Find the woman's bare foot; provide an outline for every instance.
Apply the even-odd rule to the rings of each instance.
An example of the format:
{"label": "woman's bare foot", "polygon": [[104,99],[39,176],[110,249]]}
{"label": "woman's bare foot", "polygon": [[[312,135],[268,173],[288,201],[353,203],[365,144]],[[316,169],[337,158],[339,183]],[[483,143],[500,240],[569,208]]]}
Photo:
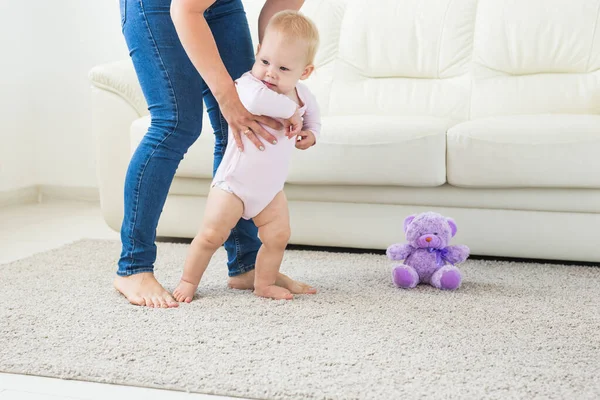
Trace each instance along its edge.
{"label": "woman's bare foot", "polygon": [[[283,274],[279,273],[276,280],[275,285],[288,290],[294,294],[314,294],[318,291],[307,284],[297,281],[296,281]],[[255,271],[251,270],[243,274],[229,278],[228,285],[231,288],[241,290],[254,290],[254,283]]]}
{"label": "woman's bare foot", "polygon": [[262,287],[258,288],[255,288],[254,292],[257,296],[269,298],[277,300],[292,300],[293,296],[291,292],[284,288],[274,285],[270,285]]}
{"label": "woman's bare foot", "polygon": [[174,298],[179,302],[183,302],[190,303],[192,300],[198,286],[186,281],[181,280],[179,284],[173,293]]}
{"label": "woman's bare foot", "polygon": [[124,295],[131,304],[143,306],[162,308],[169,308],[176,307],[179,305],[166,290],[161,285],[156,279],[152,273],[146,272],[125,277],[117,276],[113,282],[114,286],[120,293]]}

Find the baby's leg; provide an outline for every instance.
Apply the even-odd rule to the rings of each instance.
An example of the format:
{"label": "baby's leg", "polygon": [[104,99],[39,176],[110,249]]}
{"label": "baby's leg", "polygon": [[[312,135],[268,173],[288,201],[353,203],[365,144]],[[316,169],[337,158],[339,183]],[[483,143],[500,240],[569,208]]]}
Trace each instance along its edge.
{"label": "baby's leg", "polygon": [[279,192],[268,206],[254,218],[254,222],[258,228],[258,233],[262,243],[257,255],[255,273],[254,293],[259,296],[277,299],[292,299],[293,297],[290,291],[284,288],[275,285],[281,263],[283,258],[284,252],[290,237],[289,211],[288,211],[287,200],[283,192]]}
{"label": "baby's leg", "polygon": [[228,237],[232,228],[237,224],[243,212],[243,203],[236,195],[214,187],[210,191],[208,197],[201,229],[192,242],[185,263],[180,283],[173,293],[174,298],[179,301],[191,302],[198,285],[207,267],[212,256]]}

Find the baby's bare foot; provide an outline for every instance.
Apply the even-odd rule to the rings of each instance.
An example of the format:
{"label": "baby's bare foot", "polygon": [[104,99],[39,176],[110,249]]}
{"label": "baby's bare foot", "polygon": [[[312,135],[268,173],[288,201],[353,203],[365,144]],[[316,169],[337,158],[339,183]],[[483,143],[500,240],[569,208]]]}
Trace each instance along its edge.
{"label": "baby's bare foot", "polygon": [[284,288],[274,285],[268,285],[270,286],[259,287],[255,288],[254,292],[257,296],[269,298],[277,300],[292,300],[293,296],[291,292]]}
{"label": "baby's bare foot", "polygon": [[275,283],[278,286],[288,289],[291,293],[296,294],[316,294],[317,290],[309,285],[302,282],[297,281],[283,274],[279,273]]}
{"label": "baby's bare foot", "polygon": [[174,298],[179,302],[183,302],[190,303],[192,300],[196,291],[198,285],[193,284],[183,280],[181,280],[179,284],[173,293]]}
{"label": "baby's bare foot", "polygon": [[[292,279],[285,275],[278,272],[278,274],[275,285],[287,289],[294,294],[315,294],[317,290],[306,284]],[[241,290],[254,290],[254,283],[255,271],[251,270],[243,274],[234,277],[230,277],[228,281],[228,286],[231,288]]]}
{"label": "baby's bare foot", "polygon": [[179,305],[164,288],[160,284],[156,279],[153,274],[149,272],[145,272],[125,277],[117,276],[113,282],[114,286],[119,292],[125,296],[130,303],[135,305],[161,308],[169,308],[176,307]]}

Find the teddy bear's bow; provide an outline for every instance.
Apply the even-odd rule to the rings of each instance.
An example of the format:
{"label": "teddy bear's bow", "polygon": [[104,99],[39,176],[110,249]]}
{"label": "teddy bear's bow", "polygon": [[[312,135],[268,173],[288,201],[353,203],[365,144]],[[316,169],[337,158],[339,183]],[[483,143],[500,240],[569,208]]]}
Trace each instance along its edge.
{"label": "teddy bear's bow", "polygon": [[447,261],[450,265],[455,265],[449,260],[448,256],[449,250],[446,248],[441,249],[435,248],[429,248],[428,251],[430,253],[436,252],[436,262],[437,266],[444,266]]}

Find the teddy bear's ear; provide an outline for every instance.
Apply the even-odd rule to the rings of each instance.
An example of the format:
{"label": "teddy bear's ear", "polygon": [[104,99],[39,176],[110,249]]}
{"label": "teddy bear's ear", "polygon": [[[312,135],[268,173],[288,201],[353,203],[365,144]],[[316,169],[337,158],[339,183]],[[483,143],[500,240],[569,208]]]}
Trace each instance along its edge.
{"label": "teddy bear's ear", "polygon": [[407,217],[406,218],[404,221],[404,231],[406,234],[407,229],[410,224],[414,219],[417,216],[415,215],[411,215]]}
{"label": "teddy bear's ear", "polygon": [[457,226],[455,222],[452,218],[446,218],[447,221],[451,229],[452,238],[453,237],[454,237],[457,232]]}

